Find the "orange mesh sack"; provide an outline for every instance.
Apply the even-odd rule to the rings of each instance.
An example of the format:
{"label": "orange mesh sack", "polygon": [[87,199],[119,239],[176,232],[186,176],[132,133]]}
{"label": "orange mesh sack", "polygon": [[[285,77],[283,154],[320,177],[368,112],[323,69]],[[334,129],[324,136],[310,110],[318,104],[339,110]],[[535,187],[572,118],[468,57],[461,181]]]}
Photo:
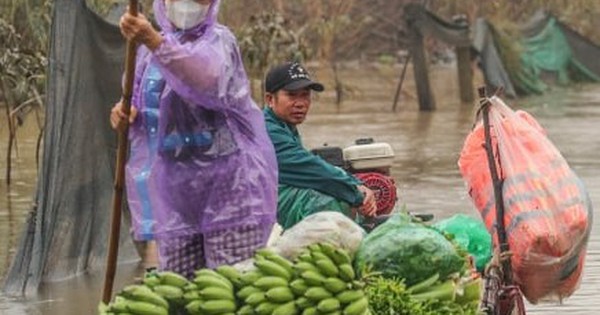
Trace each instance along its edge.
{"label": "orange mesh sack", "polygon": [[[515,280],[529,302],[536,303],[542,300],[561,300],[571,295],[578,288],[582,272],[592,217],[592,205],[583,183],[571,169],[556,147],[550,142],[542,128],[532,116],[523,111],[512,111],[500,98],[492,97],[489,111],[492,145],[499,177],[503,181],[504,221],[510,250],[513,254],[511,261]],[[486,153],[483,123],[479,122],[466,138],[458,163],[460,171],[467,185],[472,200],[493,237],[495,249],[499,247],[496,231],[496,209],[492,182]]]}

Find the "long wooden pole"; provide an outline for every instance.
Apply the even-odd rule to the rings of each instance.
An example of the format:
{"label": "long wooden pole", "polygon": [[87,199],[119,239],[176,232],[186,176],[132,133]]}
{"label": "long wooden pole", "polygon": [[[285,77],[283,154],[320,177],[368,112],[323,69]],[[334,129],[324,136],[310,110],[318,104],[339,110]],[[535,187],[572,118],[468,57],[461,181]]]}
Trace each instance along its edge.
{"label": "long wooden pole", "polygon": [[471,66],[471,50],[470,46],[456,46],[455,51],[457,59],[457,64],[459,84],[460,98],[463,103],[471,103],[474,99],[473,78]]}
{"label": "long wooden pole", "polygon": [[5,100],[7,122],[9,133],[7,153],[6,158],[7,158],[6,175],[6,185],[10,187],[11,181],[12,148],[15,141],[15,127],[14,122],[11,115],[11,107],[16,106],[13,98],[12,91],[10,91],[7,83],[4,78],[0,78],[0,90],[4,96]]}
{"label": "long wooden pole", "polygon": [[[460,98],[463,103],[469,103],[473,102],[474,98],[473,78],[471,66],[471,46],[462,44],[455,47],[459,84]],[[453,23],[466,28],[470,33],[468,18],[463,14],[453,16]]]}
{"label": "long wooden pole", "polygon": [[[503,196],[503,179],[500,179],[496,165],[496,161],[491,138],[491,128],[489,118],[489,112],[491,104],[488,99],[485,87],[479,87],[478,92],[481,102],[484,128],[485,146],[488,163],[493,185],[496,209],[496,224],[500,255],[509,252],[509,246],[505,226],[505,212]],[[503,274],[503,280],[505,285],[512,285],[513,282],[510,258],[501,261],[501,265]],[[499,151],[495,153],[499,156]]]}
{"label": "long wooden pole", "polygon": [[[415,25],[416,22],[413,17],[412,20],[409,16],[409,20],[407,20],[410,40],[410,53],[412,57],[413,70],[414,80],[415,80],[420,111],[432,111],[436,108],[434,96],[431,89],[425,48],[424,43],[424,37],[417,25]],[[408,5],[405,9],[405,16],[408,16],[418,13],[418,10],[422,10],[416,5]]]}
{"label": "long wooden pole", "polygon": [[408,54],[404,63],[401,73],[399,83],[398,83],[393,102],[392,110],[396,113],[397,106],[403,83],[405,78],[407,67],[409,63],[411,58],[411,54]]}
{"label": "long wooden pole", "polygon": [[[108,245],[108,250],[102,298],[103,302],[108,304],[111,299],[113,286],[116,270],[116,265],[118,253],[121,218],[125,171],[125,165],[127,156],[128,142],[127,144],[129,123],[126,118],[124,127],[118,131],[118,141],[115,176],[112,204],[112,211]],[[136,43],[132,40],[128,40],[126,50],[125,73],[125,81],[123,89],[122,102],[122,108],[124,113],[129,115],[131,106],[131,101],[135,69],[136,51]],[[138,0],[129,0],[129,14],[136,16],[138,11]]]}

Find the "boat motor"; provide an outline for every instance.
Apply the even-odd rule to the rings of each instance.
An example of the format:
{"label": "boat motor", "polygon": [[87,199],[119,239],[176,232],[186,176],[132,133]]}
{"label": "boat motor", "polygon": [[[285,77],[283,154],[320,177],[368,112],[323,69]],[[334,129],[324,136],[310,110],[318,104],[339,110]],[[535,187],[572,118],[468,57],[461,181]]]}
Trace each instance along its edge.
{"label": "boat motor", "polygon": [[345,148],[324,146],[320,148],[313,149],[311,152],[319,156],[331,164],[339,167],[347,171],[352,174],[364,183],[364,185],[374,191],[377,205],[377,216],[387,215],[392,212],[397,200],[397,195],[396,186],[394,180],[390,175],[390,170],[393,162],[394,154],[392,148],[388,143],[376,142],[371,138],[362,138],[356,140],[354,145]]}

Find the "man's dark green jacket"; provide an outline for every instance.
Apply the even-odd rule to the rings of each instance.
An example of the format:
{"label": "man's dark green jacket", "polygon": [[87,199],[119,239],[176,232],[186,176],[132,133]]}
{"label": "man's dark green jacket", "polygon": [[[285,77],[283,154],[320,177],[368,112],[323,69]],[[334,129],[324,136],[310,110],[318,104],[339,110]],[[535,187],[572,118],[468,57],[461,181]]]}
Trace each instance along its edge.
{"label": "man's dark green jacket", "polygon": [[356,186],[362,184],[360,181],[340,168],[334,166],[308,151],[303,147],[300,136],[296,127],[288,124],[280,120],[269,107],[265,107],[264,112],[268,133],[276,151],[279,170],[279,184],[288,185],[296,187],[313,189],[346,202],[353,206],[357,206],[363,203],[363,196]]}

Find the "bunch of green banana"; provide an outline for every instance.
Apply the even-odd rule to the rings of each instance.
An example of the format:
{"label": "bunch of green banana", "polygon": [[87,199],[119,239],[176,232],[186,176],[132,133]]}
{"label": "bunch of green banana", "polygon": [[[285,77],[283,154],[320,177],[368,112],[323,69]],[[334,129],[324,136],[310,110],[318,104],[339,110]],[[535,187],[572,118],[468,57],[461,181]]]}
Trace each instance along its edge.
{"label": "bunch of green banana", "polygon": [[256,314],[293,315],[299,313],[299,309],[295,302],[296,296],[291,289],[290,284],[296,274],[293,268],[293,263],[283,257],[268,249],[261,249],[256,252],[254,259],[256,270],[248,271],[241,275],[240,280],[242,286],[236,294],[242,305],[237,314],[241,315],[250,314]]}
{"label": "bunch of green banana", "polygon": [[155,268],[150,268],[152,269],[147,269],[143,277],[141,283],[151,288],[161,283],[161,280],[158,275],[159,273],[157,269]]}
{"label": "bunch of green banana", "polygon": [[144,284],[150,287],[153,291],[161,296],[170,303],[172,309],[179,307],[185,304],[184,294],[184,290],[191,282],[184,276],[172,271],[160,271],[146,274],[143,280]]}
{"label": "bunch of green banana", "polygon": [[352,265],[352,260],[349,254],[341,249],[337,249],[328,243],[311,244],[304,252],[299,255],[294,267],[299,277],[290,283],[290,287],[297,297],[296,304],[303,314],[309,315],[314,314],[331,314],[358,315],[369,314],[368,301],[362,289],[364,284],[356,280],[356,275]]}
{"label": "bunch of green banana", "polygon": [[237,307],[234,291],[234,286],[230,278],[239,280],[239,273],[235,273],[229,267],[220,267],[215,270],[205,268],[195,271],[195,277],[192,282],[185,286],[183,297],[186,303],[185,309],[189,315],[208,315],[235,314]]}
{"label": "bunch of green banana", "polygon": [[158,294],[154,292],[147,285],[135,285],[129,285],[123,288],[122,291],[117,294],[113,301],[100,311],[100,315],[124,315],[128,314],[135,315],[169,315],[169,303],[162,297]]}

